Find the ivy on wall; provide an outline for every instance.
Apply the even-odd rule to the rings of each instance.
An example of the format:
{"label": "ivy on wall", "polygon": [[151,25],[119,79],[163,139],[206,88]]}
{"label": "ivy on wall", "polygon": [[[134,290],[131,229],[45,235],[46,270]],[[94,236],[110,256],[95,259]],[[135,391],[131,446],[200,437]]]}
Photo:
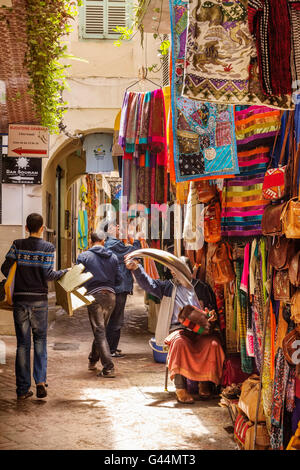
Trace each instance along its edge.
{"label": "ivy on wall", "polygon": [[[67,52],[67,46],[61,38],[68,35],[73,29],[69,22],[77,13],[77,9],[74,1],[60,0],[26,0],[26,21],[27,43],[28,46],[25,58],[25,63],[30,79],[29,92],[32,96],[36,111],[42,125],[47,126],[51,134],[58,134],[62,125],[62,119],[65,112],[67,103],[63,99],[63,92],[67,85],[67,69],[70,65],[62,64],[59,60],[72,57]],[[78,0],[77,4],[80,5],[82,2]]]}

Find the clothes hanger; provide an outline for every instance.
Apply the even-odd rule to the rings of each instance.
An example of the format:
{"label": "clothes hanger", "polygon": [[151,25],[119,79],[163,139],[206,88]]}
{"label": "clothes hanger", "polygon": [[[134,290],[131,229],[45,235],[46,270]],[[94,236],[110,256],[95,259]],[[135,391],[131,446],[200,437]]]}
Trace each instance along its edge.
{"label": "clothes hanger", "polygon": [[146,81],[150,82],[156,86],[156,88],[158,88],[162,89],[162,86],[159,85],[151,80],[147,78],[147,67],[146,69],[143,65],[139,71],[139,75],[141,75],[141,78],[131,85],[126,88],[126,91],[134,86],[138,83],[145,80]]}

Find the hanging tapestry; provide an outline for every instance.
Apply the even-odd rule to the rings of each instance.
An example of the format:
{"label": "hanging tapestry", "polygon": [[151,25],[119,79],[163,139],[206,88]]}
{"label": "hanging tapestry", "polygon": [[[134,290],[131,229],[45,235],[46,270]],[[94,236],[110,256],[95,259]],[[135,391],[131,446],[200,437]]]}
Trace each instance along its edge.
{"label": "hanging tapestry", "polygon": [[258,59],[260,80],[264,92],[268,95],[278,95],[291,94],[291,28],[287,0],[248,0],[248,18],[249,28],[251,33],[255,39]]}
{"label": "hanging tapestry", "polygon": [[205,102],[197,102],[181,95],[183,80],[183,70],[188,16],[187,11],[188,5],[180,0],[170,0],[172,44],[172,116],[174,139],[174,161],[176,178],[177,182],[204,178],[222,178],[239,173],[236,149],[234,126],[234,114],[232,106]]}
{"label": "hanging tapestry", "polygon": [[[287,109],[294,106],[289,95],[275,96],[270,93],[267,95],[263,93],[259,83],[257,63],[254,39],[251,35],[247,19],[247,0],[233,0],[229,2],[214,0],[191,0],[189,7],[189,24],[187,38],[185,71],[183,95],[198,100],[230,104],[262,104]],[[261,1],[252,1],[258,5]]]}
{"label": "hanging tapestry", "polygon": [[223,236],[250,236],[262,234],[261,223],[264,208],[268,201],[264,200],[262,196],[262,188],[264,177],[269,161],[269,154],[273,144],[276,133],[280,126],[280,111],[266,107],[258,106],[251,106],[240,111],[236,111],[235,117],[237,148],[240,175],[236,178],[224,182],[222,201],[222,215],[221,224]]}
{"label": "hanging tapestry", "polygon": [[[300,81],[300,51],[299,47],[300,37],[300,0],[289,0],[289,10],[291,22],[292,47],[292,56],[293,58],[291,71],[292,75],[292,87],[293,91],[299,90],[300,86],[299,79]],[[298,84],[293,82],[298,81]]]}

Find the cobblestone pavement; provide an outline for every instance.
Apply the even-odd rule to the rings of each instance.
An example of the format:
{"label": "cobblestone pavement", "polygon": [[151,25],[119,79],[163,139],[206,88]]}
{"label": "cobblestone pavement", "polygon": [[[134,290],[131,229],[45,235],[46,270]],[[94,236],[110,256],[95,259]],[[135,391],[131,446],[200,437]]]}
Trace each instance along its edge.
{"label": "cobblestone pavement", "polygon": [[57,308],[56,319],[49,327],[48,346],[48,397],[44,400],[39,400],[33,397],[23,402],[17,402],[15,392],[14,364],[16,343],[15,337],[4,336],[0,337],[6,347],[6,364],[0,364],[0,449],[19,450],[39,449],[124,450],[231,450],[237,448],[226,428],[232,426],[227,411],[219,407],[217,398],[207,402],[198,401],[191,405],[182,405],[176,402],[173,383],[169,380],[168,392],[164,391],[165,365],[155,362],[148,342],[152,335],[147,330],[147,315],[143,302],[143,293],[137,289],[135,295],[129,297],[126,310],[126,325],[122,332],[120,347],[127,357],[115,359],[116,379],[98,378],[96,372],[87,370],[87,359],[92,339],[92,334],[87,315],[86,310],[76,311],[73,317],[69,317]]}

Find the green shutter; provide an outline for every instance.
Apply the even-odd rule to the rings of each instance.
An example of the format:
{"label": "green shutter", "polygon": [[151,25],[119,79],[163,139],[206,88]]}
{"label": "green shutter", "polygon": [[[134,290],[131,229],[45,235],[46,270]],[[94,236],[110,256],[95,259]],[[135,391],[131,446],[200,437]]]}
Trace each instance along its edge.
{"label": "green shutter", "polygon": [[132,10],[132,6],[131,1],[125,0],[116,0],[112,1],[108,0],[85,0],[80,8],[79,14],[80,32],[80,38],[87,39],[105,39],[103,38],[113,39],[118,38],[120,35],[112,30],[117,26],[125,26],[130,27],[132,22],[130,17]]}

